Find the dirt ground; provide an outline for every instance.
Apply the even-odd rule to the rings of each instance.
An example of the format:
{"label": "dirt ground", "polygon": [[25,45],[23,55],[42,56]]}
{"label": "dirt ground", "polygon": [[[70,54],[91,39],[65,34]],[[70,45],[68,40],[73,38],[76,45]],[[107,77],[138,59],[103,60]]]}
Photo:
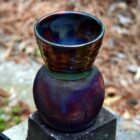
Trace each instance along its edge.
{"label": "dirt ground", "polygon": [[140,126],[140,48],[139,50],[140,44],[140,1],[138,0],[97,0],[32,0],[1,0],[0,5],[0,49],[3,52],[0,57],[0,62],[12,60],[16,62],[17,64],[22,63],[24,64],[29,62],[32,59],[39,63],[43,63],[42,59],[38,50],[36,42],[34,37],[33,26],[36,19],[41,16],[51,12],[63,10],[71,10],[88,12],[100,18],[106,27],[106,31],[104,39],[101,50],[97,58],[95,63],[99,68],[104,76],[106,88],[106,98],[104,104],[122,116],[127,119],[134,119],[138,118],[137,122]]}

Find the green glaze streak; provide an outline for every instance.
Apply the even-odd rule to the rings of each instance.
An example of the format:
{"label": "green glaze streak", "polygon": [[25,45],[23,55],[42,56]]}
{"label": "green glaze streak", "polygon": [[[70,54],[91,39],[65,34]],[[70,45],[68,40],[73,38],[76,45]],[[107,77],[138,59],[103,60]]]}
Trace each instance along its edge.
{"label": "green glaze streak", "polygon": [[92,74],[93,70],[93,68],[89,70],[84,72],[74,73],[64,73],[56,72],[49,70],[46,66],[46,70],[47,70],[49,75],[54,78],[56,79],[63,80],[69,80],[73,81],[82,79],[87,77]]}

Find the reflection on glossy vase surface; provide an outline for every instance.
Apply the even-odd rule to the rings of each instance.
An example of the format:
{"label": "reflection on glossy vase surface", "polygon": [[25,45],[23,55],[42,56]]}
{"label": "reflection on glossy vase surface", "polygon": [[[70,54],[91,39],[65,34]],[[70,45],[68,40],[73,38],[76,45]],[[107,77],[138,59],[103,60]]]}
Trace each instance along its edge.
{"label": "reflection on glossy vase surface", "polygon": [[92,72],[91,75],[85,78],[80,80],[68,81],[56,79],[50,76],[45,66],[43,66],[39,71],[35,80],[33,92],[34,92],[34,99],[39,112],[42,118],[47,124],[56,129],[68,131],[77,131],[89,127],[95,119],[100,110],[101,109],[104,98],[104,85],[102,76],[98,69],[94,67]]}
{"label": "reflection on glossy vase surface", "polygon": [[100,72],[97,67],[93,66],[94,61],[98,53],[98,51],[101,45],[104,32],[104,27],[98,18],[86,13],[67,11],[64,11],[53,13],[43,17],[36,22],[35,27],[35,33],[38,45],[45,63],[38,72],[34,82],[33,92],[35,103],[41,118],[46,123],[51,127],[58,130],[63,131],[72,132],[79,131],[85,129],[91,125],[97,116],[102,106],[104,98],[104,84],[102,76]]}

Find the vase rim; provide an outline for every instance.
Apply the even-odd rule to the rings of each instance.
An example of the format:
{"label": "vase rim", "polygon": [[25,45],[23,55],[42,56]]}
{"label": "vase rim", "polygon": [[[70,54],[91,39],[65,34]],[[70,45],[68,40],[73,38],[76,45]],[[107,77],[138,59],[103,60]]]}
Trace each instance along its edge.
{"label": "vase rim", "polygon": [[[34,26],[34,30],[35,34],[39,39],[48,44],[52,46],[68,48],[75,48],[90,45],[88,44],[92,44],[102,39],[103,36],[105,32],[105,27],[103,23],[102,23],[100,19],[99,19],[95,16],[89,13],[80,11],[55,11],[57,12],[52,12],[41,17],[37,19]],[[98,23],[101,28],[101,31],[98,36],[94,39],[85,43],[80,44],[76,45],[67,45],[63,44],[55,43],[44,38],[40,35],[37,29],[38,24],[43,21],[43,20],[48,18],[52,16],[59,15],[63,15],[65,14],[75,14],[83,16],[86,16],[94,20]]]}

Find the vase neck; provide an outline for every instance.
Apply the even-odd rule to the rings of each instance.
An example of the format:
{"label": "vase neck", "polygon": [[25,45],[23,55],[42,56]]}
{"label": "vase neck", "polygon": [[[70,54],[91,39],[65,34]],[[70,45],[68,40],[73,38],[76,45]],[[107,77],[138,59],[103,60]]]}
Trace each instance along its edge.
{"label": "vase neck", "polygon": [[57,72],[50,70],[47,66],[46,69],[49,75],[54,78],[56,79],[63,80],[71,81],[78,80],[85,78],[91,75],[93,71],[93,69],[94,67],[88,70],[83,72],[71,73],[65,73]]}

